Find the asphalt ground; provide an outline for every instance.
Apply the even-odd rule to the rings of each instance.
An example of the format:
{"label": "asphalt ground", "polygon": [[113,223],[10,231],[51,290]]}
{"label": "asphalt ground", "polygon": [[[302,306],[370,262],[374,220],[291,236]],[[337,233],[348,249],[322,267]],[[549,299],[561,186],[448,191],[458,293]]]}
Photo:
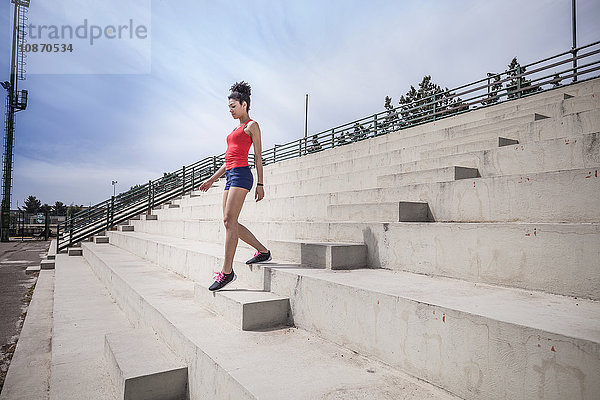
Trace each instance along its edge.
{"label": "asphalt ground", "polygon": [[32,292],[32,287],[37,279],[37,274],[25,275],[25,269],[29,266],[39,265],[41,260],[46,254],[50,241],[27,241],[0,242],[0,390],[20,332]]}

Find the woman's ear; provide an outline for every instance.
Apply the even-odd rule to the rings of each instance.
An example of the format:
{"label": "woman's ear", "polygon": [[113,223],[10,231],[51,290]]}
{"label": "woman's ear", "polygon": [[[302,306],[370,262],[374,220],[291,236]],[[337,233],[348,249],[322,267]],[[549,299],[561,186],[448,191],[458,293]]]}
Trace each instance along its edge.
{"label": "woman's ear", "polygon": [[248,110],[248,106],[246,101],[244,101],[241,103],[242,107],[244,107],[246,111]]}

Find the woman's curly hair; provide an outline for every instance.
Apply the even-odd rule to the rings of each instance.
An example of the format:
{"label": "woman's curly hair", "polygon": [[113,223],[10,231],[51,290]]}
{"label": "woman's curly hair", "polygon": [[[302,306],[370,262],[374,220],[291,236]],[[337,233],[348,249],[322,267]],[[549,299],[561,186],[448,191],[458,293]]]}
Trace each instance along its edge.
{"label": "woman's curly hair", "polygon": [[231,93],[228,97],[228,99],[232,99],[237,100],[241,104],[245,101],[247,105],[247,111],[251,110],[250,109],[250,102],[251,88],[249,84],[243,81],[237,82],[233,85],[232,85],[230,89]]}

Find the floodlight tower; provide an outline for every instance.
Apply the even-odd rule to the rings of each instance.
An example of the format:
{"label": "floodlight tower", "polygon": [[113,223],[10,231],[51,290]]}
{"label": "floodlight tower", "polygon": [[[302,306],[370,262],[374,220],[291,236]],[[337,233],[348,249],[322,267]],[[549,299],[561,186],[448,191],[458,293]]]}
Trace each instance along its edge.
{"label": "floodlight tower", "polygon": [[10,81],[1,82],[2,87],[7,90],[4,141],[2,196],[0,219],[1,230],[0,235],[0,241],[5,242],[9,241],[10,214],[14,136],[15,113],[25,109],[27,105],[27,90],[18,91],[17,86],[17,81],[25,79],[25,50],[27,27],[27,13],[30,1],[28,0],[10,0],[14,5],[13,31],[12,44],[11,69]]}

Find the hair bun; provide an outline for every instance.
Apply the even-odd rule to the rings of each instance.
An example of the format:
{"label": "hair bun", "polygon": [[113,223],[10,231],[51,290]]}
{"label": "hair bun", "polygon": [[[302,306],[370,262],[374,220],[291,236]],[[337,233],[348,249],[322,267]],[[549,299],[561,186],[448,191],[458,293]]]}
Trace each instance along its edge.
{"label": "hair bun", "polygon": [[232,86],[230,90],[232,92],[237,92],[241,94],[246,94],[244,95],[250,96],[251,94],[251,88],[249,84],[244,81],[240,81],[242,82],[237,82],[233,85]]}

